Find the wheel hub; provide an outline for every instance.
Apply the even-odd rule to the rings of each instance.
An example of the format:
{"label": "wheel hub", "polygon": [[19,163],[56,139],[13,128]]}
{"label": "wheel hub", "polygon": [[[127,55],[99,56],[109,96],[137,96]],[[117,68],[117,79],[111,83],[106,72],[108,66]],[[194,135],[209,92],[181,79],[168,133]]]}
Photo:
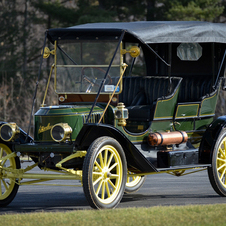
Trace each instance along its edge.
{"label": "wheel hub", "polygon": [[102,174],[102,178],[105,180],[109,178],[111,174],[110,175],[109,169],[105,167],[106,168],[103,168]]}

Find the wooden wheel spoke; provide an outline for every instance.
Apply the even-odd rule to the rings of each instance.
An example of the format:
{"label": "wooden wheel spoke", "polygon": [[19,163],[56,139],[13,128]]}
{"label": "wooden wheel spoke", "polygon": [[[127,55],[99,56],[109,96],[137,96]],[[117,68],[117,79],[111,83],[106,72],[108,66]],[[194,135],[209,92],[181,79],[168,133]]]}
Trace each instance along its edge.
{"label": "wooden wheel spoke", "polygon": [[102,178],[101,174],[100,176],[99,174],[99,178],[98,178],[94,181],[93,182],[94,187]]}
{"label": "wooden wheel spoke", "polygon": [[103,152],[99,153],[98,157],[100,161],[100,164],[101,168],[104,168],[104,165],[102,153]]}
{"label": "wooden wheel spoke", "polygon": [[108,183],[114,188],[112,189],[116,189],[116,186],[113,184],[111,180],[108,180]]}
{"label": "wooden wheel spoke", "polygon": [[224,175],[225,175],[226,167],[220,177],[221,182]]}
{"label": "wooden wheel spoke", "polygon": [[226,162],[226,159],[218,158],[216,159],[219,161]]}
{"label": "wooden wheel spoke", "polygon": [[101,180],[95,193],[97,195],[97,197],[103,184],[103,180]]}
{"label": "wooden wheel spoke", "polygon": [[95,172],[94,170],[93,175],[100,176],[103,174],[100,172]]}
{"label": "wooden wheel spoke", "polygon": [[225,153],[220,147],[219,149],[220,153],[224,156],[225,159],[225,156],[226,158]]}
{"label": "wooden wheel spoke", "polygon": [[105,182],[103,181],[102,185],[103,183],[102,187],[101,198],[104,199],[105,197]]}
{"label": "wooden wheel spoke", "polygon": [[104,168],[107,164],[108,152],[108,149],[105,149],[104,158]]}
{"label": "wooden wheel spoke", "polygon": [[108,182],[105,183],[105,184],[108,197],[112,196],[111,195],[110,190],[108,184]]}
{"label": "wooden wheel spoke", "polygon": [[4,166],[7,160],[6,158],[2,163],[1,161],[1,165]]}
{"label": "wooden wheel spoke", "polygon": [[96,160],[94,164],[95,164],[98,168],[101,172],[102,170],[102,169],[98,162]]}
{"label": "wooden wheel spoke", "polygon": [[127,177],[127,183],[131,182],[130,181],[130,177]]}
{"label": "wooden wheel spoke", "polygon": [[6,190],[8,190],[9,186],[8,187],[6,183],[2,178],[2,182]]}
{"label": "wooden wheel spoke", "polygon": [[112,152],[109,158],[107,163],[107,167],[109,167],[110,164],[114,155]]}
{"label": "wooden wheel spoke", "polygon": [[226,166],[226,164],[222,164],[221,166],[217,168],[218,171],[222,169],[222,168]]}
{"label": "wooden wheel spoke", "polygon": [[109,168],[109,172],[113,169],[119,164],[117,162],[115,163]]}

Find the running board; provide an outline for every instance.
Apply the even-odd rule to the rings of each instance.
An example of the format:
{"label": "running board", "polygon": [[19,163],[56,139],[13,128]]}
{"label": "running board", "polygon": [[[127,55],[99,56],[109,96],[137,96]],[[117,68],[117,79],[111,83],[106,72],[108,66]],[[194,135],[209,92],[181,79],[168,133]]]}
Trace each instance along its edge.
{"label": "running board", "polygon": [[170,171],[183,170],[195,169],[200,168],[206,168],[211,166],[211,164],[196,164],[192,165],[187,165],[175,166],[168,168],[157,168],[158,172],[166,171]]}

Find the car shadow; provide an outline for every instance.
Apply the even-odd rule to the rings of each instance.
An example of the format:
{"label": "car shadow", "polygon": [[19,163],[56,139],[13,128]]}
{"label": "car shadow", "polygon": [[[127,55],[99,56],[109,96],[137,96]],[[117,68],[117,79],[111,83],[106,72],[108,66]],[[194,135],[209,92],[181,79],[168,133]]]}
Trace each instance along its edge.
{"label": "car shadow", "polygon": [[64,193],[56,192],[52,194],[41,194],[37,193],[33,194],[32,193],[26,194],[22,193],[22,194],[18,193],[14,200],[6,207],[0,208],[0,214],[24,213],[39,212],[51,212],[81,210],[87,209],[91,209],[86,199],[84,194],[82,192],[78,192]]}
{"label": "car shadow", "polygon": [[[45,193],[21,193],[19,192],[13,201],[6,207],[0,208],[0,215],[3,214],[30,213],[35,212],[60,212],[71,211],[88,210],[92,208],[89,205],[83,192],[63,192]],[[226,198],[223,198],[216,194],[212,195],[200,194],[201,195],[193,194],[171,194],[161,195],[155,194],[151,195],[147,194],[134,193],[132,194],[124,194],[123,198],[117,208],[138,207],[168,206],[170,205],[174,206],[179,205],[187,205],[221,203],[226,203]]]}

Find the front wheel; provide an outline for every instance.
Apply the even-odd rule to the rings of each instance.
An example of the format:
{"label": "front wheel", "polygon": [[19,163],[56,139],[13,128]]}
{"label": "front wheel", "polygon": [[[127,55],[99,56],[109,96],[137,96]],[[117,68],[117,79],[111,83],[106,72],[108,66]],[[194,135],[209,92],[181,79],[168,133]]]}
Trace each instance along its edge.
{"label": "front wheel", "polygon": [[208,168],[208,173],[210,181],[211,184],[213,188],[218,194],[222,196],[226,196],[226,130],[223,130],[216,142],[213,153],[212,158],[212,163],[211,167]]}
{"label": "front wheel", "polygon": [[12,152],[10,148],[6,145],[2,143],[0,143],[0,207],[4,207],[11,203],[17,193],[19,186],[15,178],[7,178],[7,173],[16,169],[20,169],[20,162],[18,157],[10,157],[10,154],[12,154]]}
{"label": "front wheel", "polygon": [[93,142],[88,149],[87,154],[84,161],[83,168],[83,189],[86,197],[91,207],[100,209],[109,208],[115,208],[121,200],[124,193],[126,181],[127,173],[127,165],[125,155],[123,150],[121,146],[115,139],[108,137],[100,137]]}

